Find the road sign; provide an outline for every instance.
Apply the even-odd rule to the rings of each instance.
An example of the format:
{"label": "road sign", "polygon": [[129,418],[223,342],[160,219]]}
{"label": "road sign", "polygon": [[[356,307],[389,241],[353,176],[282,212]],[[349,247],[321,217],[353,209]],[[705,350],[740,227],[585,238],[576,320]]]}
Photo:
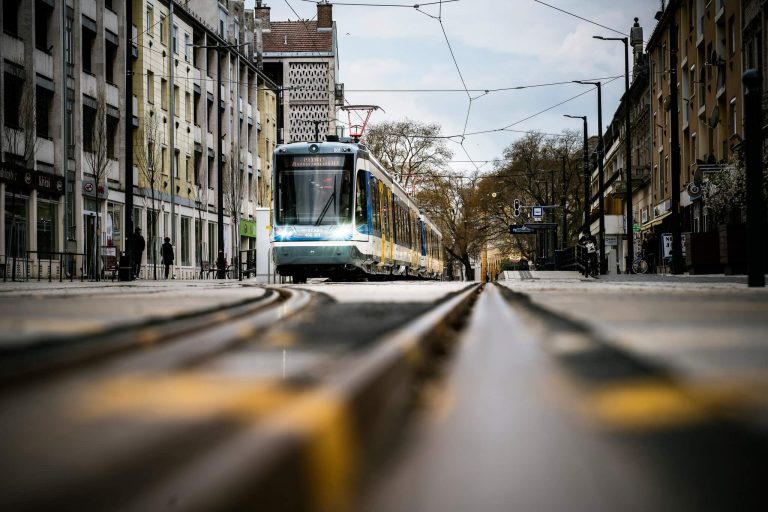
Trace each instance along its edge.
{"label": "road sign", "polygon": [[636,223],[634,223],[633,226],[633,232],[637,233],[641,232],[641,228],[640,224]]}
{"label": "road sign", "polygon": [[509,230],[511,234],[533,234],[537,231],[526,225],[510,225]]}
{"label": "road sign", "polygon": [[543,214],[544,210],[543,207],[539,206],[534,206],[532,209],[532,215],[535,220],[541,220],[542,217],[543,219],[544,212]]}

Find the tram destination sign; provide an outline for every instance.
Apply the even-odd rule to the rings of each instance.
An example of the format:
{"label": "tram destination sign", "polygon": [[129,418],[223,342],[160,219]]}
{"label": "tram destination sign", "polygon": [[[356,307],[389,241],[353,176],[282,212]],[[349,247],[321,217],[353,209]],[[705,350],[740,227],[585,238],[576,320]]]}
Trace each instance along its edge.
{"label": "tram destination sign", "polygon": [[283,156],[284,160],[284,167],[287,169],[341,169],[345,167],[345,162],[346,156],[342,155],[323,154],[321,155],[287,155]]}

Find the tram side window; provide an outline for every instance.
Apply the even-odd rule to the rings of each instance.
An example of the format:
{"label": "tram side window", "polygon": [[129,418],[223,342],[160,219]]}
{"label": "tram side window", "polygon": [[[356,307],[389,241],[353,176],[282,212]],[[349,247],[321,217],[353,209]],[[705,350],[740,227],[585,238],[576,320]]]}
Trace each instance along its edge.
{"label": "tram side window", "polygon": [[381,190],[382,194],[381,202],[383,206],[382,209],[383,220],[382,221],[382,229],[384,234],[387,238],[391,238],[391,234],[390,227],[391,223],[390,218],[390,211],[389,204],[390,200],[388,192],[390,192],[384,186]]}
{"label": "tram side window", "polygon": [[380,198],[379,182],[376,178],[372,178],[371,181],[372,207],[372,221],[374,234],[381,235],[381,231]]}
{"label": "tram side window", "polygon": [[367,198],[366,181],[367,173],[362,170],[358,170],[357,175],[357,189],[355,211],[355,223],[359,231],[367,231],[359,229],[368,225],[368,215]]}

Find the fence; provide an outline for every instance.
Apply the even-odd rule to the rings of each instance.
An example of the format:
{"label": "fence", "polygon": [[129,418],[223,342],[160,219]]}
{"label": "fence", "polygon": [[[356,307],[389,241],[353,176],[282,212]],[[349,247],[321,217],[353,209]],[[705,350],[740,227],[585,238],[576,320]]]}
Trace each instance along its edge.
{"label": "fence", "polygon": [[2,261],[0,268],[5,283],[10,276],[11,281],[28,281],[32,279],[39,281],[43,280],[45,271],[47,270],[47,280],[52,283],[55,274],[58,274],[58,281],[63,282],[65,278],[73,282],[79,271],[81,281],[85,280],[86,270],[86,253],[42,251],[25,251],[24,257],[10,258],[0,254]]}

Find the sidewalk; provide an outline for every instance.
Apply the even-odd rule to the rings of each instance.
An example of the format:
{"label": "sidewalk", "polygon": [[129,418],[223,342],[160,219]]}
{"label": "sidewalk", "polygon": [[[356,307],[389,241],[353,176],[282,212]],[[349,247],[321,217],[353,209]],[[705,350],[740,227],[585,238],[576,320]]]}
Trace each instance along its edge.
{"label": "sidewalk", "polygon": [[50,282],[42,281],[0,283],[0,347],[8,348],[16,345],[34,343],[43,339],[53,339],[92,334],[124,326],[232,305],[264,295],[264,288],[252,282],[231,280],[167,280],[161,281],[139,280],[130,282]]}

